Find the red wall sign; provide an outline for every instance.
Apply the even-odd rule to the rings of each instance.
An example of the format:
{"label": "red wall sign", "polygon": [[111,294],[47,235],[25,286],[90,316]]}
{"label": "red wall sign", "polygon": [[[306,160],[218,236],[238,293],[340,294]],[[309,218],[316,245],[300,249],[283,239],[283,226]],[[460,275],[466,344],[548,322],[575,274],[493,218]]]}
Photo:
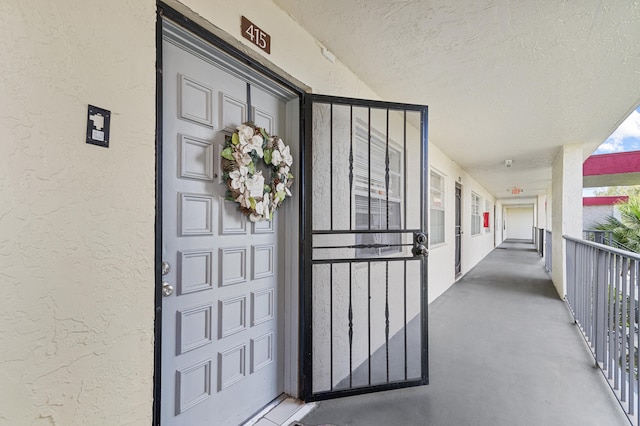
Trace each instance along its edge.
{"label": "red wall sign", "polygon": [[483,212],[484,229],[485,228],[489,228],[489,212]]}

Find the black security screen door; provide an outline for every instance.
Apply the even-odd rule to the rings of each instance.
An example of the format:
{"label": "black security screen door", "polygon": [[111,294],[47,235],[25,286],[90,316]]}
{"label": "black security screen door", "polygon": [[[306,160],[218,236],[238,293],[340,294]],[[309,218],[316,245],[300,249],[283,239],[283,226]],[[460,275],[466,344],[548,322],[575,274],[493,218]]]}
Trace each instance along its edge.
{"label": "black security screen door", "polygon": [[309,95],[304,104],[306,145],[304,163],[305,180],[303,226],[304,230],[303,313],[303,386],[305,400],[316,400],[424,384],[428,383],[427,328],[427,204],[427,106],[422,106]]}

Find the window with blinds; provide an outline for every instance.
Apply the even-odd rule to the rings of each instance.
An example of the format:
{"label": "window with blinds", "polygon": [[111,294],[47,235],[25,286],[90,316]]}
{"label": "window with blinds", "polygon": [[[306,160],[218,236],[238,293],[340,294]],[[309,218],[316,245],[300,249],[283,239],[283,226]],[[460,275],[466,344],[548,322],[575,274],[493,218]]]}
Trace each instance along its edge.
{"label": "window with blinds", "polygon": [[471,207],[472,212],[471,221],[471,234],[476,235],[480,234],[481,230],[482,223],[481,208],[481,199],[479,195],[472,193],[471,196],[472,200]]}
{"label": "window with blinds", "polygon": [[[363,126],[357,126],[354,154],[354,181],[355,225],[357,230],[373,230],[400,229],[401,225],[402,159],[401,151],[390,140],[388,145],[389,161],[389,186],[387,191],[385,180],[387,142],[385,138],[372,132],[370,147],[368,142],[367,131]],[[401,243],[401,234],[394,234],[382,233],[378,234],[357,234],[357,244],[387,244],[392,245]],[[392,254],[401,251],[401,247],[397,246],[376,248],[362,248],[356,249],[356,256],[363,257]]]}
{"label": "window with blinds", "polygon": [[445,215],[444,192],[444,177],[436,172],[431,171],[430,178],[431,183],[430,192],[430,245],[445,243]]}

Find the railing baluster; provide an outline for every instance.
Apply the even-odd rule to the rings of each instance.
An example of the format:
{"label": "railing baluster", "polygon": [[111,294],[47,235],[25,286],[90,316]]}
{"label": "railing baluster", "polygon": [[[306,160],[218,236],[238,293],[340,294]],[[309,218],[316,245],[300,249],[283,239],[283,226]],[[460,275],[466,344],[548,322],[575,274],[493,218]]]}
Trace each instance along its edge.
{"label": "railing baluster", "polygon": [[[636,424],[638,423],[638,419],[640,416],[640,393],[640,384],[638,378],[638,360],[640,359],[640,355],[638,352],[638,348],[634,346],[635,353],[634,364],[634,389],[636,397]],[[633,262],[631,284],[635,290],[636,298],[640,295],[639,280],[640,264],[637,260]],[[633,319],[635,342],[640,343],[640,331],[638,325],[639,321],[638,312],[639,307],[637,301],[634,300],[635,306],[634,319]]]}
{"label": "railing baluster", "polygon": [[628,362],[627,361],[628,352],[627,348],[628,344],[627,316],[628,306],[628,286],[627,282],[628,258],[623,257],[622,262],[621,280],[622,294],[621,324],[622,330],[621,334],[623,342],[622,343],[620,363],[623,369],[623,382],[621,388],[621,401],[626,402],[627,400],[627,393],[628,381],[624,374],[626,371]]}
{"label": "railing baluster", "polygon": [[[640,382],[638,376],[638,365],[640,334],[638,327],[639,293],[640,255],[595,242],[566,237],[566,302],[592,352],[596,364],[604,371],[611,386],[633,425],[638,425],[640,406]],[[602,233],[593,237],[604,242],[606,236]]]}
{"label": "railing baluster", "polygon": [[629,294],[627,284],[627,273],[629,266],[629,262],[627,258],[623,256],[622,261],[622,273],[620,278],[622,289],[622,334],[621,332],[622,340],[622,353],[620,356],[620,362],[622,369],[622,385],[620,389],[620,398],[623,402],[627,402],[627,388],[629,385],[629,381],[626,375],[628,361],[626,360],[629,353],[627,349],[629,338],[627,331],[627,325],[628,317],[627,313],[629,309]]}
{"label": "railing baluster", "polygon": [[636,304],[635,273],[635,262],[631,259],[629,266],[629,272],[630,276],[629,283],[629,312],[628,316],[629,328],[629,360],[627,364],[627,367],[629,371],[629,414],[634,415],[634,408],[636,385],[636,376],[635,372],[636,366],[635,360],[636,356],[635,345],[635,320]]}
{"label": "railing baluster", "polygon": [[605,313],[606,309],[606,252],[597,250],[597,273],[595,283],[595,315],[596,313],[595,329],[596,339],[595,337],[596,361],[604,364],[605,358],[605,337],[606,317]]}
{"label": "railing baluster", "polygon": [[614,309],[615,315],[615,340],[614,361],[615,365],[614,384],[614,389],[619,390],[620,388],[620,370],[619,366],[620,348],[620,276],[620,257],[616,255],[615,276],[615,305]]}
{"label": "railing baluster", "polygon": [[614,288],[614,276],[615,254],[609,253],[608,260],[608,266],[609,278],[607,283],[608,289],[608,303],[609,307],[608,318],[609,323],[608,330],[608,336],[609,348],[607,360],[607,377],[610,381],[613,377],[613,369],[615,365],[613,361],[614,345],[614,335],[615,331],[614,324],[615,313],[614,308],[614,299],[615,295]]}

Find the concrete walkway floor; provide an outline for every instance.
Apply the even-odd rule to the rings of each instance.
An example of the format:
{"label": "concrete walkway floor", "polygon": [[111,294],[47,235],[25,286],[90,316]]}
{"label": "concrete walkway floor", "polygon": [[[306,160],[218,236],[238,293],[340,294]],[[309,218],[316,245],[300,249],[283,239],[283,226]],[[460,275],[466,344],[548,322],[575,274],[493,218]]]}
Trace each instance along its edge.
{"label": "concrete walkway floor", "polygon": [[472,425],[476,426],[525,425],[602,426],[629,425],[627,418],[613,395],[600,370],[594,367],[594,360],[563,302],[559,297],[533,245],[519,242],[505,242],[429,306],[429,385],[320,402],[317,409],[301,420],[304,425],[330,424],[345,426],[405,425],[454,426]]}

